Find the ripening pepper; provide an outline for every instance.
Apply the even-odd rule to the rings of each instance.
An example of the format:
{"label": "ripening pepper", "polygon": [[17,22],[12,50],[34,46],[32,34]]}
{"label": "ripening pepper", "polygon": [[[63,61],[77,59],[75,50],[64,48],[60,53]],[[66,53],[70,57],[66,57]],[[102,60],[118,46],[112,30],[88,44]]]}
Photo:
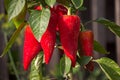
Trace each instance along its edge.
{"label": "ripening pepper", "polygon": [[78,47],[78,39],[80,27],[80,20],[79,16],[75,15],[64,15],[60,17],[59,20],[58,24],[60,35],[60,40],[63,47],[63,49],[66,55],[71,59],[72,65],[74,68],[76,61],[76,55]]}
{"label": "ripening pepper", "polygon": [[[79,42],[78,40],[79,46],[79,51],[78,49],[80,56],[93,56],[93,45],[94,39],[93,32],[89,30],[85,30],[87,31],[81,31],[79,34]],[[91,70],[89,71],[93,71],[94,67],[94,64],[91,60],[86,66],[85,64],[86,69]]]}
{"label": "ripening pepper", "polygon": [[93,56],[93,43],[94,37],[93,36],[93,32],[89,30],[85,30],[87,31],[81,31],[79,34],[79,45],[80,49],[79,47],[79,52],[81,56]]}
{"label": "ripening pepper", "polygon": [[45,63],[48,64],[51,58],[54,48],[56,40],[56,28],[58,21],[57,15],[54,11],[54,10],[51,9],[51,15],[49,23],[47,28],[45,32],[42,36],[40,43],[41,43],[41,46],[43,50],[45,59]]}
{"label": "ripening pepper", "polygon": [[24,70],[27,70],[30,64],[33,59],[42,49],[39,42],[38,42],[34,36],[32,31],[29,25],[27,25],[25,31],[24,38],[24,42],[23,55],[23,62]]}

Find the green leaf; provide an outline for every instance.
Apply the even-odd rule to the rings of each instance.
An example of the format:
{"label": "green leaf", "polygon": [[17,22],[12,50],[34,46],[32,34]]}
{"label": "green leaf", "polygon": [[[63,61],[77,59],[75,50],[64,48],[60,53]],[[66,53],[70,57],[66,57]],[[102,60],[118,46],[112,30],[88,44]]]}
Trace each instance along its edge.
{"label": "green leaf", "polygon": [[93,57],[87,56],[83,56],[79,58],[77,55],[77,62],[82,66],[83,66],[89,63],[89,62],[92,58]]}
{"label": "green leaf", "polygon": [[2,55],[0,57],[4,56],[9,50],[15,41],[17,37],[18,36],[25,25],[25,23],[22,23],[20,26],[14,33],[7,44],[3,51]]}
{"label": "green leaf", "polygon": [[11,0],[4,0],[4,4],[5,6],[4,7],[6,8],[4,9],[8,11],[9,5]]}
{"label": "green leaf", "polygon": [[24,22],[25,20],[26,13],[26,9],[27,5],[25,5],[23,9],[20,13],[21,14],[17,15],[14,19],[13,17],[13,21],[17,29],[20,25],[20,24]]}
{"label": "green leaf", "polygon": [[29,22],[34,34],[36,39],[40,42],[41,37],[46,30],[47,27],[49,22],[50,16],[50,10],[46,8],[47,9],[42,9],[42,11],[35,11],[37,10],[32,11],[30,15]]}
{"label": "green leaf", "polygon": [[71,4],[71,0],[56,0],[57,2],[67,7]]}
{"label": "green leaf", "polygon": [[55,75],[56,79],[61,80],[63,80],[63,76],[65,68],[65,57],[63,56],[60,60],[60,61],[56,66],[54,71],[52,73],[54,77]]}
{"label": "green leaf", "polygon": [[120,37],[120,26],[116,24],[116,23],[104,18],[101,18],[94,20],[99,23],[104,25],[105,26],[112,32],[116,35]]}
{"label": "green leaf", "polygon": [[83,0],[71,0],[76,9],[80,8],[83,4]]}
{"label": "green leaf", "polygon": [[100,53],[104,54],[108,54],[110,53],[106,51],[106,50],[99,42],[95,41],[94,41],[94,50]]}
{"label": "green leaf", "polygon": [[25,0],[11,0],[8,7],[8,11],[9,21],[13,18],[15,17],[21,12],[25,5]]}
{"label": "green leaf", "polygon": [[40,52],[33,60],[31,65],[31,69],[29,77],[29,80],[42,80],[42,68],[43,56],[43,52]]}
{"label": "green leaf", "polygon": [[80,71],[80,65],[76,65],[76,66],[72,68],[73,75],[74,74],[75,74]]}
{"label": "green leaf", "polygon": [[56,0],[45,0],[45,1],[50,7],[54,7],[53,6],[56,2]]}
{"label": "green leaf", "polygon": [[60,74],[63,75],[64,74],[65,66],[65,57],[62,57],[60,61],[60,67],[59,71],[60,69]]}
{"label": "green leaf", "polygon": [[65,58],[65,74],[69,73],[69,72],[71,68],[71,61],[66,55]]}
{"label": "green leaf", "polygon": [[83,6],[82,6],[78,8],[78,10],[83,11],[87,10],[87,8]]}
{"label": "green leaf", "polygon": [[120,80],[120,68],[117,63],[116,63],[111,59],[104,57],[103,58],[95,60],[93,61],[97,62],[102,70],[108,78],[108,79],[113,80]]}

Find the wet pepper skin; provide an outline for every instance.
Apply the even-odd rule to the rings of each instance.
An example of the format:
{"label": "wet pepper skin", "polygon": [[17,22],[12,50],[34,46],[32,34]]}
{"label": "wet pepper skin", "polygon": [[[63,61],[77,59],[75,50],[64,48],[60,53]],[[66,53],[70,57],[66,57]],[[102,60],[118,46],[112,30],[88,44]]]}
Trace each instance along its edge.
{"label": "wet pepper skin", "polygon": [[51,9],[51,15],[49,23],[47,29],[43,35],[41,39],[41,44],[43,51],[45,55],[44,58],[45,56],[45,62],[47,65],[50,61],[51,57],[53,53],[54,48],[56,40],[56,28],[58,21],[57,15],[54,11],[54,10]]}
{"label": "wet pepper skin", "polygon": [[67,9],[61,5],[55,5],[54,7],[50,9],[51,11],[51,15],[49,23],[47,29],[43,35],[40,42],[41,42],[41,45],[43,49],[43,51],[45,55],[44,54],[45,59],[45,63],[48,64],[50,62],[53,52],[56,40],[56,31],[57,29],[60,30],[56,27],[58,27],[58,20],[60,15],[67,14]]}
{"label": "wet pepper skin", "polygon": [[24,40],[24,46],[23,50],[24,48],[23,57],[23,62],[24,70],[27,70],[30,64],[33,59],[42,49],[39,42],[36,40],[31,29],[29,25],[26,26],[24,37],[25,35]]}
{"label": "wet pepper skin", "polygon": [[65,54],[71,59],[72,65],[74,68],[76,61],[76,55],[78,47],[78,39],[80,27],[80,18],[78,16],[74,15],[64,15],[59,18],[58,28],[59,26],[60,37],[61,43],[63,47]]}
{"label": "wet pepper skin", "polygon": [[[87,31],[81,31],[79,34],[79,49],[80,47],[79,52],[80,56],[93,56],[93,45],[94,39],[93,32],[89,30],[85,30]],[[86,66],[85,64],[86,69],[90,71],[93,71],[94,67],[94,64],[91,60]]]}

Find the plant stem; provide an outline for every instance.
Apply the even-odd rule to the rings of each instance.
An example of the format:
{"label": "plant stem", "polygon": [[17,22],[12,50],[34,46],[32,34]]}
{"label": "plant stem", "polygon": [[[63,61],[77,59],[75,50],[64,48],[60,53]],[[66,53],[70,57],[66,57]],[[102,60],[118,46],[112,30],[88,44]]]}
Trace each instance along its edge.
{"label": "plant stem", "polygon": [[86,30],[84,25],[81,23],[81,31],[85,31]]}
{"label": "plant stem", "polygon": [[85,24],[84,22],[84,26],[88,25],[90,23],[95,22],[95,20],[91,20],[87,21]]}
{"label": "plant stem", "polygon": [[10,51],[8,51],[8,53],[12,66],[16,76],[17,80],[20,80],[17,69],[16,70],[15,63],[14,62]]}
{"label": "plant stem", "polygon": [[[13,58],[11,54],[11,51],[9,49],[8,53],[10,60],[10,61],[12,65],[14,73],[15,71],[15,75],[17,79],[18,80],[20,80],[17,69],[16,70],[15,64]],[[8,41],[7,40],[7,36],[5,32],[4,35],[5,43],[6,45]]]}

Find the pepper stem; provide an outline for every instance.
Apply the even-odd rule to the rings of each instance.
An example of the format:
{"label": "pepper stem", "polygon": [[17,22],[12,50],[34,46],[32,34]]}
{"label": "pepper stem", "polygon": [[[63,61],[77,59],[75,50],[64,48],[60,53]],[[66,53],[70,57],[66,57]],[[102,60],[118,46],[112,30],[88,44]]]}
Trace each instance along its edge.
{"label": "pepper stem", "polygon": [[86,30],[84,25],[81,23],[81,31],[85,31]]}
{"label": "pepper stem", "polygon": [[69,6],[67,15],[71,15],[71,6],[70,8]]}

